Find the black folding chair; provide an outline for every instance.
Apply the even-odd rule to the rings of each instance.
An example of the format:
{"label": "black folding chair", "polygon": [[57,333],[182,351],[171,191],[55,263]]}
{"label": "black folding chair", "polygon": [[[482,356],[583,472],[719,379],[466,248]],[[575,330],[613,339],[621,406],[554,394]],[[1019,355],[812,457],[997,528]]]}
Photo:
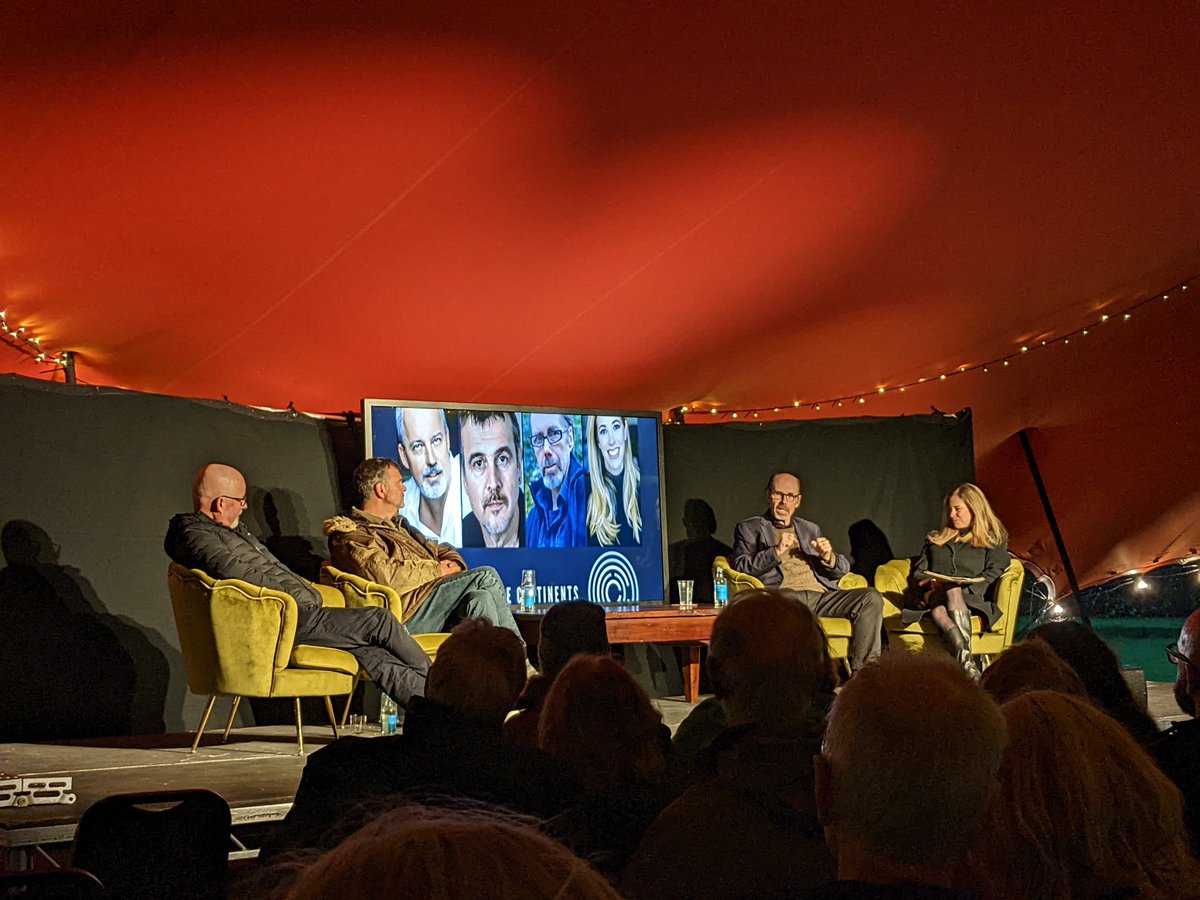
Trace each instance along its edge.
{"label": "black folding chair", "polygon": [[102,799],[84,812],[77,828],[71,864],[95,874],[114,898],[169,897],[173,898],[223,898],[231,839],[231,814],[226,800],[210,790],[191,790],[115,795]]}

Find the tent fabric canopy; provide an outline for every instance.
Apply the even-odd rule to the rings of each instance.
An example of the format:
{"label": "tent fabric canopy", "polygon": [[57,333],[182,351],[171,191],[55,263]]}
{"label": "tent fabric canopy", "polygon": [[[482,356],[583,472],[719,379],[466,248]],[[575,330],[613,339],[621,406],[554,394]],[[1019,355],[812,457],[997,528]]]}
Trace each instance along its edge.
{"label": "tent fabric canopy", "polygon": [[[839,3],[481,3],[235,4],[97,0],[92,3],[7,4],[0,15],[0,306],[50,353],[73,349],[83,382],[327,413],[356,408],[361,397],[664,410],[684,405],[803,418],[974,409],[978,477],[1014,533],[1012,546],[1064,581],[1016,434],[1027,429],[1082,582],[1200,553],[1200,489],[1195,478],[1200,283],[1064,343],[1052,340],[1200,275],[1200,61],[1195,3]],[[48,365],[2,348],[0,370],[48,378]],[[862,396],[853,408],[811,408],[817,399]],[[1007,355],[1012,365],[938,378]]]}

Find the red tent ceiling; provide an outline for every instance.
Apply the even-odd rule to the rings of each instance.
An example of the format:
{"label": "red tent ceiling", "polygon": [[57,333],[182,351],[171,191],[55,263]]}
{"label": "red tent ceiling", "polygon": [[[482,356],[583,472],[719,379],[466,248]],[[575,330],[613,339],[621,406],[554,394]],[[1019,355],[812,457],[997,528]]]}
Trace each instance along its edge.
{"label": "red tent ceiling", "polygon": [[[1014,529],[1014,548],[1059,568],[1013,435],[1029,427],[1084,580],[1197,552],[1200,536],[1195,413],[1200,286],[1068,346],[1048,340],[1200,273],[1200,61],[1195,3],[725,3],[492,3],[227,4],[129,0],[123,3],[7,4],[0,16],[0,285],[9,319],[26,325],[50,351],[76,349],[83,381],[321,412],[356,408],[361,396],[662,409],[696,401],[732,410],[863,394],[853,413],[894,414],[974,407],[980,476]],[[1002,372],[976,373],[879,397],[875,391],[1018,352],[1022,343],[1035,349]],[[0,370],[34,374],[45,368],[4,350]]]}

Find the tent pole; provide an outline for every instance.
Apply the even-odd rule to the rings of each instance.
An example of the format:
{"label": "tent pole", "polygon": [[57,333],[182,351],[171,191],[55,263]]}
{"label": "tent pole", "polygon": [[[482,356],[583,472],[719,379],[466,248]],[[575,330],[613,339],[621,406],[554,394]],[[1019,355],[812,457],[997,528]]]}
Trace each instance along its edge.
{"label": "tent pole", "polygon": [[1029,438],[1028,429],[1022,429],[1018,434],[1020,442],[1026,456],[1038,493],[1070,586],[1084,621],[1090,625],[1090,618],[1088,611],[1080,600],[1081,590],[1062,535]]}

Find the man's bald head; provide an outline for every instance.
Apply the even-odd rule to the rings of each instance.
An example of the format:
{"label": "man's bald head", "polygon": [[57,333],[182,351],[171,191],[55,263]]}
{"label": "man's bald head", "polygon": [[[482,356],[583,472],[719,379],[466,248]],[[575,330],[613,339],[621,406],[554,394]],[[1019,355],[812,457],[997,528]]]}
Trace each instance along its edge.
{"label": "man's bald head", "polygon": [[1195,717],[1200,706],[1200,610],[1196,610],[1186,620],[1181,630],[1177,645],[1178,653],[1185,659],[1178,664],[1177,678],[1174,691],[1178,705],[1184,712]]}
{"label": "man's bald head", "polygon": [[834,687],[833,667],[826,638],[815,616],[806,606],[776,591],[760,590],[740,593],[738,600],[720,614],[713,628],[709,656],[711,676],[731,724],[778,723],[807,715],[817,697]]}
{"label": "man's bald head", "polygon": [[231,528],[239,522],[241,512],[245,509],[246,480],[238,470],[225,464],[211,463],[201,468],[197,474],[193,486],[193,500],[195,510]]}

